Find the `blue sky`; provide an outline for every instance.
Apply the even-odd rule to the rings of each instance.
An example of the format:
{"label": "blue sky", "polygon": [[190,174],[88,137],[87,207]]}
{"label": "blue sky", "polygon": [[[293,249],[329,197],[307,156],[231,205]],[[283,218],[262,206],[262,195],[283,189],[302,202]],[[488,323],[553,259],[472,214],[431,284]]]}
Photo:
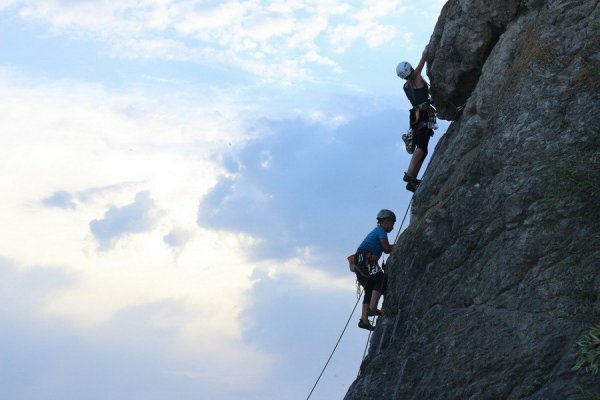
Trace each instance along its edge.
{"label": "blue sky", "polygon": [[[394,69],[399,60],[418,61],[444,2],[301,0],[284,1],[90,0],[0,0],[0,186],[4,201],[0,213],[0,391],[12,399],[299,399],[307,396],[356,302],[354,280],[344,261],[374,225],[377,210],[388,207],[402,216],[410,198],[401,179],[409,160],[399,136],[407,130],[407,103]],[[368,333],[356,327],[356,314],[312,399],[341,398],[356,375]],[[430,154],[448,124],[442,124],[431,144]]]}

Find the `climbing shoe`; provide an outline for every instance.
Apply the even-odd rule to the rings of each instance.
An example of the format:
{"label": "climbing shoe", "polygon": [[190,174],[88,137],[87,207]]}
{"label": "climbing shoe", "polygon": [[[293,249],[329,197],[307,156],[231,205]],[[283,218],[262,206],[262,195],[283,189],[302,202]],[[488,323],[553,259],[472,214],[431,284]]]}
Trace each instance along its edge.
{"label": "climbing shoe", "polygon": [[359,320],[358,327],[364,329],[371,331],[374,331],[375,329],[375,327],[368,322],[366,322],[366,323],[361,320]]}
{"label": "climbing shoe", "polygon": [[415,191],[422,181],[414,177],[410,176],[405,173],[404,172],[403,182],[407,182],[406,189],[412,192],[416,192]]}
{"label": "climbing shoe", "polygon": [[405,172],[403,177],[403,181],[409,183],[414,183],[418,186],[421,182],[421,180],[414,177],[410,176]]}
{"label": "climbing shoe", "polygon": [[418,186],[418,184],[412,183],[410,182],[406,184],[406,189],[414,193],[416,190]]}
{"label": "climbing shoe", "polygon": [[382,316],[383,314],[381,310],[380,309],[370,310],[369,308],[368,315],[369,317],[374,316]]}

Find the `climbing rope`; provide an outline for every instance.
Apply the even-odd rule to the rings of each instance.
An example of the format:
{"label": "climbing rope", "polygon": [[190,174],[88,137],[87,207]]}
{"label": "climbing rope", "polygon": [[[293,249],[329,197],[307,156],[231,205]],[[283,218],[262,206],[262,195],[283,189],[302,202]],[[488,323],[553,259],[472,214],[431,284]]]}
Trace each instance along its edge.
{"label": "climbing rope", "polygon": [[362,293],[362,289],[358,296],[358,298],[347,321],[345,326],[342,331],[329,357],[317,379],[310,392],[306,400],[309,400],[313,392],[322,376],[335,352],[344,334],[353,315],[360,300]]}
{"label": "climbing rope", "polygon": [[[359,377],[363,366],[364,360],[365,360],[368,347],[368,345],[370,341],[372,335],[372,331],[369,331],[368,337],[367,339],[363,353],[361,364],[358,371],[357,378]],[[372,325],[375,321],[375,317],[372,317],[374,318],[370,321]]]}
{"label": "climbing rope", "polygon": [[412,195],[410,200],[406,211],[403,219],[399,228],[398,232],[394,241],[394,243],[395,245],[397,241],[401,232],[402,232],[402,228],[403,226],[409,210],[410,210],[411,205],[413,198],[414,195]]}

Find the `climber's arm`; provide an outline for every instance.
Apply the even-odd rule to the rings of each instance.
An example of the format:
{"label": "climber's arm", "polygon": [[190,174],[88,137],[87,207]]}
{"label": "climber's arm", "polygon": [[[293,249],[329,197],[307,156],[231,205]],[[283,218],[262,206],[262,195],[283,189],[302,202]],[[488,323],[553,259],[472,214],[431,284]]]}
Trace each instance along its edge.
{"label": "climber's arm", "polygon": [[380,242],[383,249],[384,253],[388,254],[393,250],[394,246],[395,245],[390,245],[388,239],[380,239]]}
{"label": "climber's arm", "polygon": [[415,69],[415,72],[420,76],[427,60],[428,52],[428,46],[426,46],[422,54],[422,56],[419,62],[419,63]]}

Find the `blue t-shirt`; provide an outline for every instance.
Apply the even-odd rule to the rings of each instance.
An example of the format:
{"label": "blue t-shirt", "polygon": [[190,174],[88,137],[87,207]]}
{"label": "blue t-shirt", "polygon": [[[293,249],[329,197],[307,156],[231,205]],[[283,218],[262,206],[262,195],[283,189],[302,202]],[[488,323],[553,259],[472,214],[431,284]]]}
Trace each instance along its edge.
{"label": "blue t-shirt", "polygon": [[363,241],[358,248],[358,251],[362,250],[367,251],[373,254],[379,258],[383,252],[383,247],[381,246],[380,239],[388,239],[386,230],[382,226],[378,225],[369,233]]}

